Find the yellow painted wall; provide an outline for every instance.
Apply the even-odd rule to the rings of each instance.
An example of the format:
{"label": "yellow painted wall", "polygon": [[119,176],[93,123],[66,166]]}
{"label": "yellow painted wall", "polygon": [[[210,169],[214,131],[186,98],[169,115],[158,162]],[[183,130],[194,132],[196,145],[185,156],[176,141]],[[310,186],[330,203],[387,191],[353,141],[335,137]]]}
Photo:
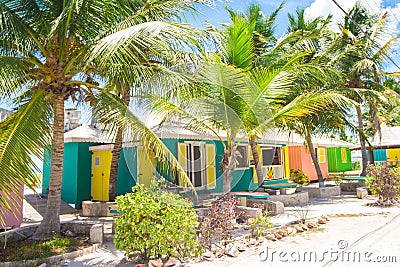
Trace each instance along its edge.
{"label": "yellow painted wall", "polygon": [[400,166],[399,161],[400,163],[400,148],[397,148],[393,149],[387,149],[387,156],[388,164],[391,166],[399,167]]}

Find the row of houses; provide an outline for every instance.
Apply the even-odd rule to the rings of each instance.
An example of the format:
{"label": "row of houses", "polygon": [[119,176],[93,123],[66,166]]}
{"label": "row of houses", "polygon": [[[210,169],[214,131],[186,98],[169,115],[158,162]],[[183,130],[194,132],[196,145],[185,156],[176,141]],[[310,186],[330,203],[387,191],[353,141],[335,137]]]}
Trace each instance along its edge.
{"label": "row of houses", "polygon": [[[83,200],[108,201],[109,177],[113,145],[105,133],[93,126],[84,125],[65,133],[65,148],[62,199],[80,209]],[[224,150],[223,145],[217,137],[210,135],[199,134],[176,125],[154,129],[156,133],[166,146],[170,150],[187,172],[188,176],[199,194],[212,194],[222,192],[223,181],[220,167]],[[311,180],[316,180],[317,176],[308,150],[302,138],[296,134],[275,131],[258,140],[257,146],[265,179],[278,178],[290,178],[290,169],[302,169]],[[148,154],[145,148],[131,142],[124,142],[118,169],[117,184],[117,195],[131,191],[132,187],[138,182],[148,186],[155,175],[163,175],[167,180],[182,186],[170,173],[159,174],[157,164],[152,156]],[[344,171],[351,170],[351,156],[349,148],[353,144],[329,138],[315,138],[314,143],[319,163],[324,177],[328,177],[328,171]],[[244,138],[238,142],[236,167],[232,174],[233,178],[230,189],[234,192],[239,191],[255,190],[258,186],[258,181],[255,172],[254,162],[248,141]],[[50,176],[51,155],[46,151],[43,172],[43,193],[47,193]]]}

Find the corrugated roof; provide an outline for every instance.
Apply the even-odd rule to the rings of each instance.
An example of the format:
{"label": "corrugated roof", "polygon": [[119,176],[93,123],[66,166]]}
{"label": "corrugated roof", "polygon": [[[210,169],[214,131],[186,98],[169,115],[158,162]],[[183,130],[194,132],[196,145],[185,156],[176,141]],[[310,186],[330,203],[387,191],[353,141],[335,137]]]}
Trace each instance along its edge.
{"label": "corrugated roof", "polygon": [[370,140],[370,143],[376,148],[380,148],[400,147],[400,126],[390,127],[389,127],[385,124],[381,124],[380,129],[381,127],[381,135],[378,134],[380,133],[376,133],[374,137]]}

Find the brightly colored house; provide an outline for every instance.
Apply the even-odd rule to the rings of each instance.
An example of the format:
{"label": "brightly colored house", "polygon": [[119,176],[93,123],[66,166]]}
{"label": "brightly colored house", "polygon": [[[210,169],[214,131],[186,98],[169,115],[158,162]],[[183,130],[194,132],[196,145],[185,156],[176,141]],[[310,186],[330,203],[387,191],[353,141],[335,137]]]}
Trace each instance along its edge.
{"label": "brightly colored house", "polygon": [[[387,163],[389,166],[400,167],[400,126],[390,127],[386,126],[385,124],[381,124],[380,129],[381,127],[381,132],[376,134],[370,141],[373,147],[373,152],[374,162]],[[370,162],[370,153],[367,153],[367,158]]]}
{"label": "brightly colored house", "polygon": [[[196,189],[198,194],[209,194],[222,192],[223,185],[221,167],[222,156],[224,152],[223,145],[219,139],[210,135],[201,135],[191,131],[177,127],[169,127],[167,131],[165,126],[162,130],[154,130],[165,145],[178,160],[182,167],[185,169],[190,180]],[[176,179],[174,174],[173,176],[170,171],[165,172],[161,172],[152,155],[148,155],[148,152],[142,147],[132,147],[130,152],[124,152],[126,159],[129,154],[129,159],[126,164],[131,175],[136,182],[146,185],[150,184],[150,180],[156,176],[163,176],[171,182],[181,187],[183,191],[189,189],[185,183]],[[231,185],[231,190],[236,191],[255,190],[258,186],[257,176],[255,176],[254,163],[247,140],[243,139],[237,147],[237,158],[236,167],[232,174],[233,178]],[[111,162],[111,146],[102,145],[89,147],[93,151],[92,180],[92,190],[93,200],[105,200],[107,186],[109,179],[104,173],[108,173]],[[289,172],[288,165],[285,165],[287,154],[284,146],[273,144],[273,145],[260,141],[258,144],[259,153],[261,157],[262,168],[266,177],[275,178],[286,178]]]}
{"label": "brightly colored house", "polygon": [[[97,190],[92,190],[92,152],[89,148],[93,146],[110,143],[109,137],[103,132],[95,127],[84,125],[65,133],[64,159],[63,176],[61,195],[61,199],[77,208],[81,208],[82,201],[92,199],[94,193],[96,198]],[[127,169],[124,157],[125,153],[121,153],[121,157],[119,171],[118,175],[117,192],[124,193],[130,190],[135,180],[130,176],[130,172],[125,170]],[[50,178],[51,155],[50,150],[46,150],[44,159],[43,172],[42,193],[46,194],[48,189]],[[106,178],[109,173],[103,171],[103,173]],[[103,200],[108,200],[108,196]]]}
{"label": "brightly colored house", "polygon": [[[317,155],[318,163],[324,178],[328,177],[328,171],[336,172],[339,171],[351,170],[351,153],[349,149],[353,144],[332,138],[322,137],[312,137],[315,154]],[[288,148],[289,167],[294,170],[301,169],[309,178],[312,181],[318,180],[316,170],[310,154],[309,149],[304,139],[299,134],[276,130],[268,136],[272,136],[277,142],[285,144]]]}

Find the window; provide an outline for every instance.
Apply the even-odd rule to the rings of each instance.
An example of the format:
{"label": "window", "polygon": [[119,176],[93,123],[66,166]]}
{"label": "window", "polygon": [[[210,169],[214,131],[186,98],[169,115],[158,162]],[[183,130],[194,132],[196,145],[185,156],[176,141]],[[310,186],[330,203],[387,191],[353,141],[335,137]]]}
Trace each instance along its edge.
{"label": "window", "polygon": [[238,145],[236,151],[236,169],[240,169],[247,168],[250,166],[249,155],[249,146],[247,145]]}
{"label": "window", "polygon": [[[206,166],[205,147],[203,143],[179,143],[179,152],[178,157],[180,163],[185,170],[190,180],[194,187],[201,187],[205,186],[205,174]],[[179,184],[185,187],[180,180]]]}
{"label": "window", "polygon": [[262,157],[262,166],[279,165],[283,164],[282,163],[282,151],[281,147],[264,147],[261,149]]}
{"label": "window", "polygon": [[96,156],[94,159],[94,166],[97,166],[95,167],[100,166],[100,156]]}
{"label": "window", "polygon": [[341,155],[342,163],[347,163],[347,149],[345,148],[341,148]]}

